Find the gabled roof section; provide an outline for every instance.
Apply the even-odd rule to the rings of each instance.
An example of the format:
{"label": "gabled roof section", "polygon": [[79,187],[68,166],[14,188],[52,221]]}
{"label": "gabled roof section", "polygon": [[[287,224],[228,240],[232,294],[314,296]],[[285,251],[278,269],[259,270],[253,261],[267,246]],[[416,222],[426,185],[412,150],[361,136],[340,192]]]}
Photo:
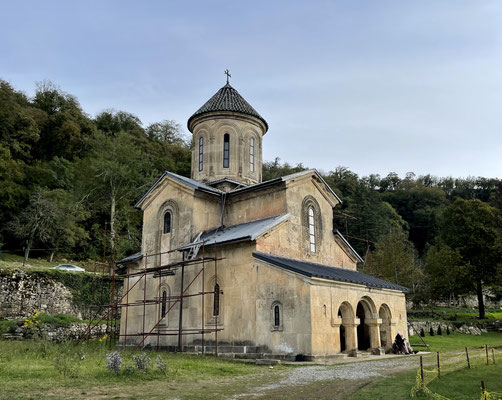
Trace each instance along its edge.
{"label": "gabled roof section", "polygon": [[191,121],[196,117],[207,113],[224,111],[241,113],[255,117],[259,119],[264,123],[266,128],[265,131],[268,131],[268,125],[266,121],[229,83],[227,83],[188,119],[187,125],[189,130]]}
{"label": "gabled roof section", "polygon": [[277,216],[236,225],[228,227],[219,228],[204,232],[198,241],[192,243],[180,249],[181,250],[187,250],[192,247],[199,244],[203,244],[207,246],[219,244],[224,244],[248,241],[253,241],[269,231],[283,222],[289,219],[290,214],[282,214]]}
{"label": "gabled roof section", "polygon": [[216,181],[207,182],[206,185],[211,186],[217,185],[223,183],[230,183],[235,185],[238,186],[246,187],[249,186],[248,184],[241,182],[228,178],[221,178],[223,179],[214,180]]}
{"label": "gabled roof section", "polygon": [[356,251],[345,238],[338,229],[334,228],[333,230],[333,234],[337,237],[338,237],[351,253],[356,257],[358,261],[364,263],[364,260]]}
{"label": "gabled roof section", "polygon": [[116,262],[117,265],[123,264],[127,264],[141,260],[142,258],[143,257],[141,252],[139,252],[132,255],[126,257]]}
{"label": "gabled roof section", "polygon": [[187,186],[193,189],[216,195],[221,195],[223,192],[215,188],[209,186],[205,184],[189,178],[171,172],[165,171],[159,178],[141,198],[135,205],[135,208],[139,208],[141,204],[144,200],[165,178],[169,178],[174,180]]}
{"label": "gabled roof section", "polygon": [[341,282],[363,285],[370,288],[374,288],[395,290],[407,293],[410,290],[401,286],[357,271],[341,268],[287,258],[255,251],[252,255],[257,259],[273,265],[311,278],[313,277],[326,279]]}
{"label": "gabled roof section", "polygon": [[324,185],[329,192],[336,198],[339,203],[342,203],[342,201],[339,197],[331,188],[322,177],[319,172],[315,169],[311,169],[277,178],[275,178],[267,181],[252,185],[232,191],[231,194],[243,193],[244,192],[262,189],[263,188],[292,180],[308,175],[315,175]]}

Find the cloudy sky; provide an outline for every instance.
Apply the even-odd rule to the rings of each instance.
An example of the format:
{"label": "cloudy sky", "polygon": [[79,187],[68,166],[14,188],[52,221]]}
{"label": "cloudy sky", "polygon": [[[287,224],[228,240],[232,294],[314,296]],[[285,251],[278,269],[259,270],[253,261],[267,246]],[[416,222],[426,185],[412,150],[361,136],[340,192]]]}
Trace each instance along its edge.
{"label": "cloudy sky", "polygon": [[414,172],[419,174],[502,177],[502,1],[403,1],[290,1],[154,1],[22,1],[0,0],[2,19],[0,26],[0,78],[9,81],[14,87],[32,95],[37,81],[49,79],[79,99],[85,111],[92,115],[108,108],[133,112],[146,124],[172,118],[185,126],[187,118],[225,83],[224,69],[231,69],[231,83],[269,123],[270,129],[264,139],[264,160],[273,160],[276,156],[292,164],[300,163],[326,171],[345,166],[361,175]]}

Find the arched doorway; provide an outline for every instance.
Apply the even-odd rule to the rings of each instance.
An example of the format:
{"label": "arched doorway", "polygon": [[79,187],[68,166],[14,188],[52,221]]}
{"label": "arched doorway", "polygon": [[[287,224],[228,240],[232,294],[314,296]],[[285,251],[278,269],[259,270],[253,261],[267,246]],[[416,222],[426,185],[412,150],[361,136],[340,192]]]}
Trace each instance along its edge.
{"label": "arched doorway", "polygon": [[[340,348],[340,352],[344,352],[347,348],[346,347],[346,339],[345,328],[342,323],[339,328]],[[342,318],[342,314],[340,309],[338,312],[338,316],[341,320]]]}
{"label": "arched doorway", "polygon": [[359,302],[357,306],[356,313],[356,317],[361,321],[357,327],[357,331],[358,349],[361,350],[367,350],[370,346],[370,336],[369,327],[365,323],[365,319],[368,318],[365,308],[362,302]]}
{"label": "arched doorway", "polygon": [[379,310],[379,317],[382,321],[380,328],[380,335],[381,345],[384,349],[388,349],[392,347],[393,338],[391,336],[391,320],[392,316],[389,308],[387,304],[382,304]]}
{"label": "arched doorway", "polygon": [[355,346],[354,339],[354,335],[349,333],[353,332],[354,326],[354,314],[353,309],[348,302],[343,302],[339,307],[337,315],[340,319],[339,334],[340,352],[343,352],[347,350],[352,350]]}
{"label": "arched doorway", "polygon": [[378,329],[375,333],[375,328],[374,324],[376,316],[376,307],[372,299],[364,295],[358,303],[356,309],[356,316],[359,320],[359,324],[357,328],[357,336],[358,344],[357,348],[360,350],[367,350],[373,347],[378,347],[380,343]]}

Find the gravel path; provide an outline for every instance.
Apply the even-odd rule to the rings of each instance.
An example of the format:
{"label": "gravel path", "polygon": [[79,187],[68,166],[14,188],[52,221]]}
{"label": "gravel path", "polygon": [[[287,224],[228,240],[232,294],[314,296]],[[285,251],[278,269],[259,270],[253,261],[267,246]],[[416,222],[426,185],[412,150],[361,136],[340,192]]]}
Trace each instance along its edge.
{"label": "gravel path", "polygon": [[284,387],[298,386],[307,385],[312,383],[334,379],[353,380],[360,380],[388,375],[394,372],[400,372],[404,370],[416,367],[418,359],[414,357],[401,357],[397,358],[392,358],[376,361],[368,361],[354,362],[329,366],[306,366],[293,369],[285,373],[281,379],[276,383],[260,386],[255,388],[252,393],[244,393],[233,396],[234,399],[253,396],[261,396],[267,391]]}

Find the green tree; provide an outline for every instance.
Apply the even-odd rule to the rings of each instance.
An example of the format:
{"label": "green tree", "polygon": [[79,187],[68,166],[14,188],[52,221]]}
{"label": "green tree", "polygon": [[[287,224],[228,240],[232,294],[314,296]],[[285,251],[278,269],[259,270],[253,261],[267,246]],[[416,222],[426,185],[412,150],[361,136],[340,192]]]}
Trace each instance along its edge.
{"label": "green tree", "polygon": [[467,270],[465,283],[478,297],[479,318],[485,318],[485,312],[483,294],[483,286],[500,283],[502,248],[502,241],[501,230],[502,220],[497,209],[479,200],[464,200],[459,198],[451,205],[445,209],[441,226],[441,238],[446,245],[459,254],[461,265]]}
{"label": "green tree", "polygon": [[456,296],[466,293],[465,283],[469,275],[466,266],[462,264],[461,257],[458,251],[452,249],[444,243],[439,242],[428,250],[425,260],[424,270],[425,274],[424,291],[427,299],[447,300],[451,303]]}
{"label": "green tree", "polygon": [[422,279],[422,272],[419,266],[418,261],[417,253],[412,243],[407,238],[406,234],[403,231],[395,230],[383,236],[376,244],[375,250],[371,252],[367,260],[366,264],[362,269],[367,272],[382,276],[387,280],[406,287],[414,289],[419,281]]}
{"label": "green tree", "polygon": [[80,190],[82,201],[96,213],[102,213],[107,216],[109,227],[109,244],[112,249],[116,243],[118,227],[117,223],[118,215],[131,207],[131,206],[150,185],[154,179],[147,157],[136,144],[131,136],[125,132],[121,132],[113,136],[106,136],[100,133],[96,136],[91,154],[80,163],[79,178],[82,183]]}
{"label": "green tree", "polygon": [[39,188],[32,193],[28,206],[18,215],[14,217],[7,225],[7,229],[24,242],[24,258],[23,265],[25,265],[29,257],[30,251],[36,240],[43,243],[49,240],[54,229],[56,223],[58,211],[56,206],[51,200],[45,191]]}

